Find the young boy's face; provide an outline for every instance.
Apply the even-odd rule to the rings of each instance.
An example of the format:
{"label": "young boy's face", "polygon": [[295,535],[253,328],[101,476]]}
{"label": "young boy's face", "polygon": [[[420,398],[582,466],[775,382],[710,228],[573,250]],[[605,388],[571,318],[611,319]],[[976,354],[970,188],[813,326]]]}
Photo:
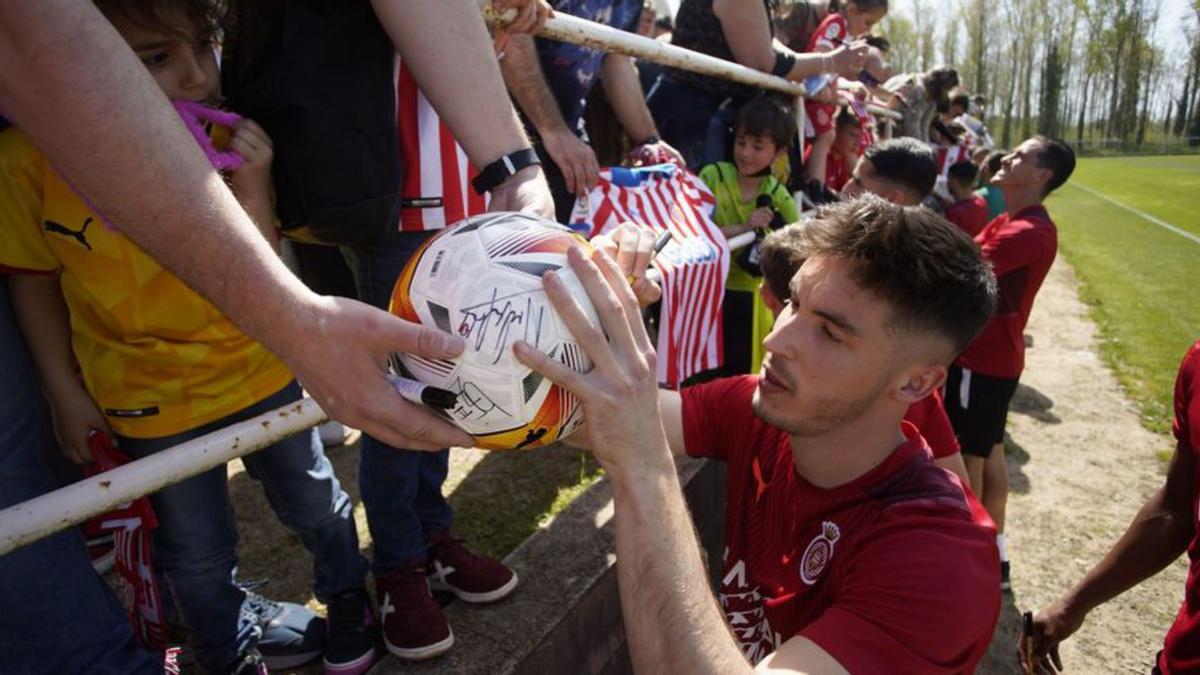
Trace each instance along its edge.
{"label": "young boy's face", "polygon": [[750,134],[739,131],[735,137],[734,154],[734,161],[740,175],[746,177],[756,176],[771,165],[780,151],[773,139],[769,137]]}
{"label": "young boy's face", "polygon": [[123,15],[110,16],[111,23],[132,48],[169,99],[199,102],[213,102],[219,97],[220,83],[213,35],[207,31],[198,31],[191,20],[181,12],[169,14],[179,35],[165,33],[161,30],[142,25]]}
{"label": "young boy's face", "polygon": [[858,151],[862,133],[861,126],[857,123],[843,125],[838,128],[834,146],[834,152],[845,157],[856,155]]}

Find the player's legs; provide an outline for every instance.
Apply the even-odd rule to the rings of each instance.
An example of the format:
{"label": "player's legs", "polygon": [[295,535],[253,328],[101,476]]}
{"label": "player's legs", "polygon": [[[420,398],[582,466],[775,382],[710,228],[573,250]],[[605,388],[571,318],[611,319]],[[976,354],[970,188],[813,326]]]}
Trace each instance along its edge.
{"label": "player's legs", "polygon": [[980,499],[982,504],[986,485],[984,481],[984,470],[987,458],[963,454],[963,458],[971,488]]}
{"label": "player's legs", "polygon": [[983,471],[982,484],[984,488],[981,500],[996,525],[998,534],[1003,534],[1005,530],[1005,512],[1009,489],[1009,484],[1003,443],[994,444],[993,450],[983,464]]}

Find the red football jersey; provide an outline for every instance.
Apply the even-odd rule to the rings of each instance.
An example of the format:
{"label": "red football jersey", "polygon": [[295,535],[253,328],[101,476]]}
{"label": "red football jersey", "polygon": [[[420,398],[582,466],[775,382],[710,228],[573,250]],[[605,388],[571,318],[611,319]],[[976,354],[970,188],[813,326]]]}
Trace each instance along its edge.
{"label": "red football jersey", "polygon": [[845,18],[839,13],[830,13],[818,26],[810,38],[806,52],[827,52],[832,51],[846,44],[849,34],[848,24]]}
{"label": "red football jersey", "polygon": [[759,662],[793,636],[802,635],[816,643],[851,672],[961,673],[971,671],[987,651],[1000,608],[999,563],[993,534],[973,522],[963,493],[950,474],[933,465],[925,441],[908,425],[909,440],[895,449],[880,465],[850,483],[831,489],[818,488],[800,477],[794,468],[788,434],[759,420],[750,407],[757,376],[722,379],[681,391],[687,453],[727,462],[726,546],[719,597],[728,622],[750,662]]}
{"label": "red football jersey", "polygon": [[903,418],[915,426],[927,443],[934,459],[944,458],[961,452],[961,446],[945,411],[941,390],[935,389],[931,395],[910,406]]}
{"label": "red football jersey", "polygon": [[988,223],[990,212],[987,202],[982,196],[972,195],[972,197],[954,204],[946,209],[945,217],[950,222],[957,226],[969,235],[974,237],[979,234]]}
{"label": "red football jersey", "polygon": [[1181,452],[1190,452],[1196,458],[1193,494],[1194,537],[1188,548],[1189,566],[1184,600],[1174,623],[1168,631],[1159,661],[1159,668],[1166,674],[1200,672],[1200,341],[1192,346],[1182,363],[1176,382],[1174,432]]}
{"label": "red football jersey", "polygon": [[1015,214],[1002,214],[987,225],[975,238],[984,256],[991,264],[997,280],[998,298],[996,313],[980,334],[961,354],[956,363],[962,367],[996,378],[1018,378],[1023,370],[1025,345],[1023,335],[1036,295],[1055,258],[1057,250],[1057,230],[1043,206],[1034,206]]}

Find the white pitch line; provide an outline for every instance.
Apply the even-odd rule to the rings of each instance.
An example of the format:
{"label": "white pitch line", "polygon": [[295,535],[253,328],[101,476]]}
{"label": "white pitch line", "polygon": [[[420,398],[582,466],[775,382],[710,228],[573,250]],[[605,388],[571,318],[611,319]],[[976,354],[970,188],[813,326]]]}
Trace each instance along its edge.
{"label": "white pitch line", "polygon": [[1098,191],[1074,181],[1070,181],[1067,185],[1072,185],[1118,207],[1126,210],[1144,219],[1165,229],[1188,239],[1197,244],[1200,244],[1200,237],[1194,234],[1128,205],[1113,199],[1105,195]]}

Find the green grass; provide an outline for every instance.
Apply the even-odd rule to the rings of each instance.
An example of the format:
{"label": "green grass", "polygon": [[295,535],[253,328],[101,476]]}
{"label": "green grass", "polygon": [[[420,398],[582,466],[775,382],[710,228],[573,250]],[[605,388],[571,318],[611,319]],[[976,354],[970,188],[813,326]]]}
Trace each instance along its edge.
{"label": "green grass", "polygon": [[[1200,245],[1068,184],[1050,199],[1048,207],[1060,230],[1060,249],[1082,282],[1080,292],[1100,330],[1102,357],[1139,408],[1143,424],[1153,432],[1170,432],[1173,386],[1178,364],[1189,345],[1200,337]],[[1200,156],[1154,156],[1082,159],[1072,180],[1187,231],[1200,235],[1200,223],[1195,196],[1200,194]]]}

